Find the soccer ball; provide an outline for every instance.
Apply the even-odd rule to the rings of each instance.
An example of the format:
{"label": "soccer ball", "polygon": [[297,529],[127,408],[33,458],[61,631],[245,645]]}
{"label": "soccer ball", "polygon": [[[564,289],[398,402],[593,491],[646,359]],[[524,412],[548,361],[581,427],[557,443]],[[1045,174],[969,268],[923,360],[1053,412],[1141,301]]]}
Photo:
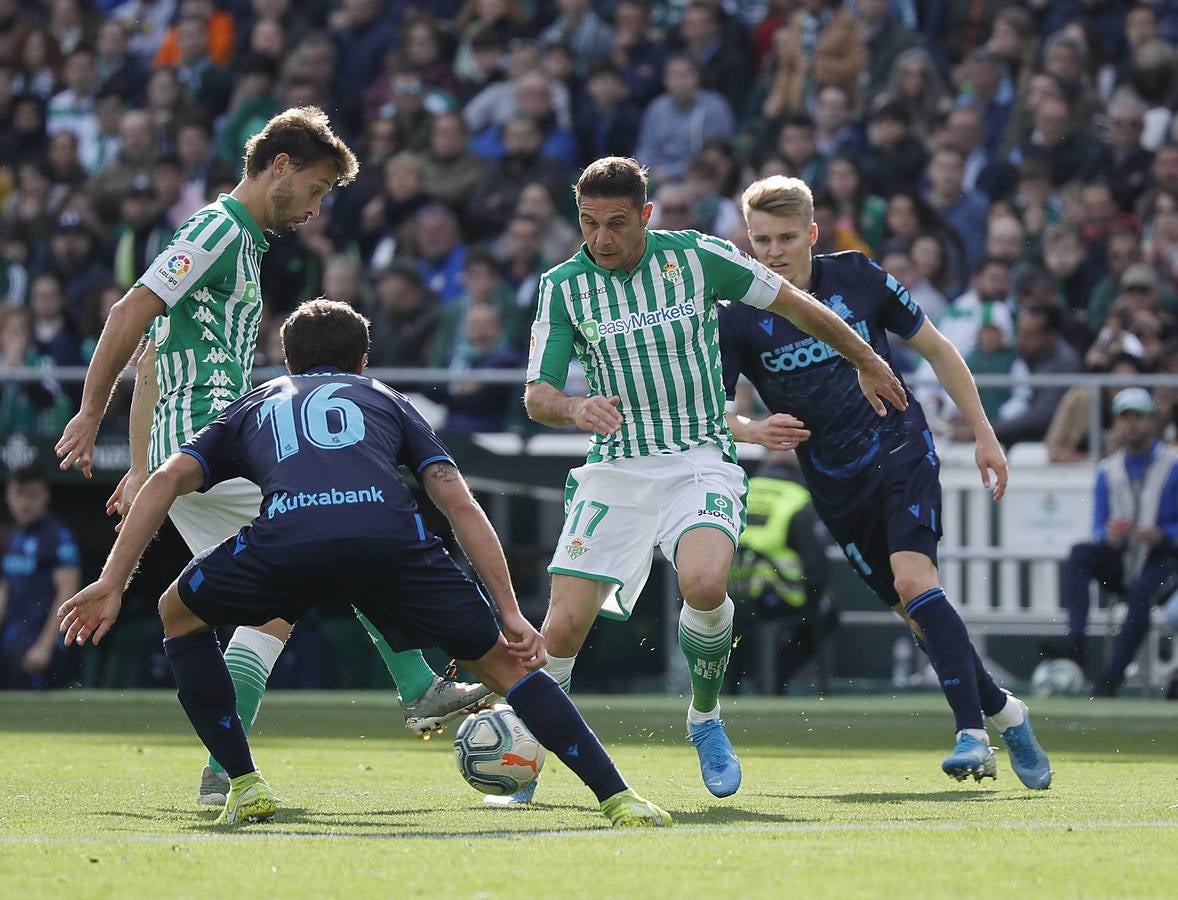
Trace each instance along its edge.
{"label": "soccer ball", "polygon": [[498,704],[493,707],[468,716],[457,730],[454,743],[455,760],[462,777],[473,787],[484,794],[501,795],[514,794],[531,784],[538,776],[547,753],[508,704]]}
{"label": "soccer ball", "polygon": [[1083,671],[1077,663],[1069,659],[1052,659],[1041,662],[1032,673],[1031,682],[1032,694],[1042,697],[1079,694],[1084,689],[1085,679]]}

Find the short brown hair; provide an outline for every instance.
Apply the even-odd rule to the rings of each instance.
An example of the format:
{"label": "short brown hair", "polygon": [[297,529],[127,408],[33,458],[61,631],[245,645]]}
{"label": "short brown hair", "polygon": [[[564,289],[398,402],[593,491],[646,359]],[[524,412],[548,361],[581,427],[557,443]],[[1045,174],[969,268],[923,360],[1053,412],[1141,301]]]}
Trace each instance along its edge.
{"label": "short brown hair", "polygon": [[282,324],[280,336],[288,368],[292,374],[300,374],[318,366],[331,366],[346,372],[356,372],[370,347],[369,320],[346,303],[320,297],[301,303]]}
{"label": "short brown hair", "polygon": [[612,156],[596,160],[584,169],[574,188],[578,204],[582,198],[628,198],[639,211],[647,204],[647,170],[633,158]]}
{"label": "short brown hair", "polygon": [[746,222],[750,212],[757,211],[776,216],[801,218],[807,226],[813,222],[814,210],[814,200],[811,190],[804,181],[798,178],[777,175],[765,178],[752,183],[744,191],[741,198],[742,207]]}
{"label": "short brown hair", "polygon": [[331,130],[328,115],[315,105],[289,109],[271,118],[260,132],[248,140],[245,146],[244,169],[248,177],[257,177],[268,167],[279,153],[287,153],[297,170],[326,160],[334,163],[337,170],[336,186],[344,186],[351,183],[357,175],[359,164],[354,154],[344,141]]}

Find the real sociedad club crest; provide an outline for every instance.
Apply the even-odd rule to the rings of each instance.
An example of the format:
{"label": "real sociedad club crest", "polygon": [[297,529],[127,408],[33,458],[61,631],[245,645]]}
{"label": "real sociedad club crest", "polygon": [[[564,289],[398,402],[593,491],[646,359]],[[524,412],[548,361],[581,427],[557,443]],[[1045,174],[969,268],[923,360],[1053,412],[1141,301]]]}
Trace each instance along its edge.
{"label": "real sociedad club crest", "polygon": [[828,304],[829,308],[844,320],[850,320],[854,315],[853,311],[844,301],[842,294],[835,294],[829,299]]}

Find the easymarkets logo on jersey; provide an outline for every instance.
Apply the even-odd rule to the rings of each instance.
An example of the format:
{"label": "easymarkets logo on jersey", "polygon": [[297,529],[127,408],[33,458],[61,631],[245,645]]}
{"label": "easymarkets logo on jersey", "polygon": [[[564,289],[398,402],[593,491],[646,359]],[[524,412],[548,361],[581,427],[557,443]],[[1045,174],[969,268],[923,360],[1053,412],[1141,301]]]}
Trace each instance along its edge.
{"label": "easymarkets logo on jersey", "polygon": [[669,324],[696,315],[697,308],[693,300],[688,300],[681,304],[667,307],[651,312],[635,312],[624,318],[599,322],[592,318],[579,323],[578,328],[587,342],[596,344],[603,337],[615,335],[624,335],[632,332]]}

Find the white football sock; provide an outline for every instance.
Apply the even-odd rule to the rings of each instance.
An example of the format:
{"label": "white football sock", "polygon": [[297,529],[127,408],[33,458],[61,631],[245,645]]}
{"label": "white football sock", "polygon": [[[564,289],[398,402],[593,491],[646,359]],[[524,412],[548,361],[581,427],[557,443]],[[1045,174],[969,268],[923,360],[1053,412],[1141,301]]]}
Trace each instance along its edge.
{"label": "white football sock", "polygon": [[688,715],[687,720],[689,725],[697,725],[711,720],[720,719],[720,704],[718,700],[716,704],[712,710],[705,712],[701,712],[694,707],[694,705],[689,703]]}
{"label": "white football sock", "polygon": [[963,735],[968,735],[976,739],[988,747],[989,743],[988,735],[985,729],[982,729],[964,729],[958,732],[955,739],[960,740]]}
{"label": "white football sock", "polygon": [[1001,732],[1011,727],[1021,725],[1025,719],[1024,706],[1014,695],[1007,693],[1007,701],[1003,708],[989,718]]}
{"label": "white football sock", "polygon": [[566,694],[570,692],[572,671],[576,660],[576,656],[566,657],[559,657],[549,654],[547,663],[544,669],[558,684]]}

